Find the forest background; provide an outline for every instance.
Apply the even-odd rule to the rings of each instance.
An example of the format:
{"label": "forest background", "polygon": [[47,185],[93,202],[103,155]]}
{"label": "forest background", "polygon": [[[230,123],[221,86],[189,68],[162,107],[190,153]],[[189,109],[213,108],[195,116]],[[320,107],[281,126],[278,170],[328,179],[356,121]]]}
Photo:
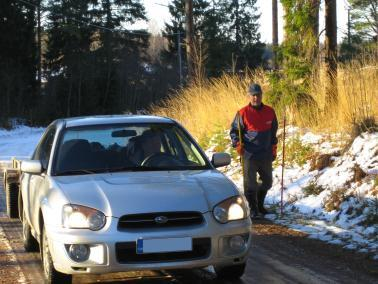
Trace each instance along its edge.
{"label": "forest background", "polygon": [[[277,24],[277,0],[272,0],[272,45],[260,41],[259,11],[255,0],[172,0],[168,6],[171,17],[162,34],[152,34],[145,30],[129,30],[124,27],[147,19],[143,2],[138,0],[3,0],[0,9],[0,116],[0,127],[11,128],[16,118],[26,124],[45,126],[55,118],[85,115],[135,113],[141,111],[173,117],[184,124],[199,140],[204,141],[214,133],[227,127],[237,109],[246,104],[245,87],[252,82],[261,83],[265,93],[264,101],[275,107],[280,118],[286,117],[290,123],[314,128],[361,131],[376,129],[378,104],[376,83],[378,78],[377,61],[378,51],[378,0],[347,0],[349,14],[348,31],[341,43],[337,44],[336,0],[280,0],[284,13],[284,40],[278,45]],[[319,30],[319,11],[322,7],[325,15],[325,30]],[[326,39],[320,43],[321,34]]]}

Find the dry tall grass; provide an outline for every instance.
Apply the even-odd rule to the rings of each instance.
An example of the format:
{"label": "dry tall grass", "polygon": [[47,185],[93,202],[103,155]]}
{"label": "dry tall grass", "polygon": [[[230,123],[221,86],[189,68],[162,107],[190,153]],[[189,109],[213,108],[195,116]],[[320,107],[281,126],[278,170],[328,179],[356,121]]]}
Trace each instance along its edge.
{"label": "dry tall grass", "polygon": [[[312,105],[298,107],[294,105],[285,106],[288,123],[323,131],[327,130],[331,131],[344,132],[350,131],[353,123],[360,123],[369,117],[378,121],[378,60],[373,60],[343,66],[339,66],[337,79],[338,89],[338,105],[326,105],[325,100],[325,80],[322,71],[309,92],[315,102],[316,107]],[[208,138],[217,131],[228,129],[236,111],[248,103],[246,92],[247,85],[252,82],[260,83],[265,91],[269,90],[270,86],[266,75],[261,70],[243,77],[227,75],[180,90],[160,106],[153,106],[151,109],[154,114],[171,117],[181,123],[199,140]],[[275,105],[278,118],[282,122],[283,109]]]}
{"label": "dry tall grass", "polygon": [[178,121],[182,124],[198,139],[202,139],[208,137],[217,131],[229,128],[236,111],[248,103],[247,86],[252,82],[259,82],[264,87],[268,88],[268,84],[267,79],[262,71],[258,71],[243,77],[237,76],[225,75],[220,78],[198,84],[193,85],[187,88],[180,90],[160,106],[153,106],[151,109],[154,114],[170,117]]}
{"label": "dry tall grass", "polygon": [[338,101],[338,105],[327,105],[325,101],[325,82],[322,71],[318,80],[316,80],[311,91],[311,95],[316,102],[319,108],[317,112],[314,111],[314,127],[329,129],[335,131],[349,131],[354,124],[362,124],[367,121],[375,119],[375,122],[378,123],[378,63],[375,59],[370,61],[356,62],[345,65],[340,65],[338,71],[337,77]]}

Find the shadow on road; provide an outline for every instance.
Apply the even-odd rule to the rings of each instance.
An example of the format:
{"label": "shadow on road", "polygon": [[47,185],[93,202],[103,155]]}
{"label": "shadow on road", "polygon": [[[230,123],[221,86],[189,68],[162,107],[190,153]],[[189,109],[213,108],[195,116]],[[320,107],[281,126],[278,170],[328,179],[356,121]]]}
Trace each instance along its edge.
{"label": "shadow on road", "polygon": [[180,270],[158,271],[139,271],[120,273],[107,274],[95,276],[96,275],[88,276],[74,276],[73,283],[112,283],[110,284],[121,283],[154,284],[156,283],[163,284],[170,284],[174,283],[181,284],[226,284],[230,283],[241,284],[247,284],[242,280],[236,281],[218,280],[215,274],[205,269],[194,269],[192,270]]}

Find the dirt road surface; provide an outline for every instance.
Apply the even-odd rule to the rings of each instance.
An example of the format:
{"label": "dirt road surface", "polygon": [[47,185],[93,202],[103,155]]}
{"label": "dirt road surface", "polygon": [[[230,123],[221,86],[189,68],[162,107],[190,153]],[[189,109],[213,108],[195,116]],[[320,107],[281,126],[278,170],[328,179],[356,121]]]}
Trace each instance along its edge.
{"label": "dirt road surface", "polygon": [[[320,241],[307,238],[305,234],[274,224],[269,221],[264,220],[253,224],[253,245],[248,261],[246,272],[239,282],[218,281],[211,269],[199,269],[183,271],[151,271],[120,273],[102,275],[82,276],[74,276],[73,283],[124,283],[163,284],[173,283],[177,284],[228,283],[239,283],[243,284],[258,283],[378,283],[378,262],[371,259],[366,255],[343,249],[335,245],[330,245]],[[5,213],[5,194],[0,181],[0,283],[43,283],[43,278],[39,253],[26,253],[23,248],[21,237],[21,223],[17,220],[8,218]]]}

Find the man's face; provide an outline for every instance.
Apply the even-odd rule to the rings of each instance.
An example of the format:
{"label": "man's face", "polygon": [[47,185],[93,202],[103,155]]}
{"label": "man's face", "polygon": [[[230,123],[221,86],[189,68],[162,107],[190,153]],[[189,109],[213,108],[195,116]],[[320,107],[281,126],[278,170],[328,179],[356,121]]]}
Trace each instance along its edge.
{"label": "man's face", "polygon": [[250,101],[252,106],[260,106],[262,102],[262,94],[250,94],[249,92]]}
{"label": "man's face", "polygon": [[155,153],[159,153],[161,149],[161,141],[158,135],[154,135],[146,140],[142,145],[144,153],[148,156]]}

